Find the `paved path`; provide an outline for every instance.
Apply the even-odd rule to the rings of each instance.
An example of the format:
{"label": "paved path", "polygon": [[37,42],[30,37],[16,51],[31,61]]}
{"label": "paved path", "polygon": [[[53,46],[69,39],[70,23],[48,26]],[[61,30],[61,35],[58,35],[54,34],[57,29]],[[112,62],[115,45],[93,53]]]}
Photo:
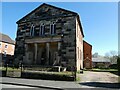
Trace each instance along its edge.
{"label": "paved path", "polygon": [[16,85],[4,84],[1,84],[2,88],[35,88],[33,87],[24,86]]}
{"label": "paved path", "polygon": [[118,76],[114,74],[107,72],[100,72],[88,71],[84,71],[84,73],[79,75],[80,77],[80,85],[85,88],[91,88],[89,87],[93,88],[95,87],[110,88],[120,88],[120,84],[118,82]]}

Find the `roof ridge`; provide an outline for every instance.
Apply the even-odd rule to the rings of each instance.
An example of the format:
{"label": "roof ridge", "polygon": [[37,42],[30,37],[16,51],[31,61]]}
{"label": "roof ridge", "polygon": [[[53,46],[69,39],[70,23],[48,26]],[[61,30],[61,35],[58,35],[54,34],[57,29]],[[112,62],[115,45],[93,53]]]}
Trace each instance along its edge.
{"label": "roof ridge", "polygon": [[0,32],[0,36],[3,38],[0,38],[0,42],[1,41],[9,43],[13,43],[14,45],[15,41],[8,35]]}
{"label": "roof ridge", "polygon": [[40,5],[29,13],[22,18],[17,21],[16,23],[18,23],[23,19],[27,17],[27,16],[31,14],[44,5],[45,5],[55,8],[63,10],[68,12],[73,13],[77,15],[78,15],[78,13],[74,12],[73,11],[61,8],[60,8],[56,6],[45,3],[44,3]]}

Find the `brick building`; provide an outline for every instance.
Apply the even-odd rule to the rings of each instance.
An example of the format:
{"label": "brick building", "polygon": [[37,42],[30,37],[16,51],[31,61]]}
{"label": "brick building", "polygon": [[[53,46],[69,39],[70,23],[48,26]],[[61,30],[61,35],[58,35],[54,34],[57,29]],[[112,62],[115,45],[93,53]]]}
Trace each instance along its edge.
{"label": "brick building", "polygon": [[13,40],[7,35],[0,33],[0,59],[3,61],[0,61],[4,64],[3,65],[6,63],[9,63],[13,61],[14,49],[15,45],[15,41]]}
{"label": "brick building", "polygon": [[77,70],[83,69],[83,36],[84,38],[83,30],[81,24],[79,15],[75,12],[74,12],[60,8],[47,4],[44,3],[34,10],[18,21],[17,20],[18,28],[17,33],[15,51],[15,64],[18,65],[20,61],[21,62],[26,65],[40,65],[53,66],[58,65],[67,67],[74,66],[78,69]]}
{"label": "brick building", "polygon": [[84,41],[83,42],[83,54],[84,52],[83,56],[84,54],[83,58],[84,57],[83,61],[84,63],[83,62],[84,66],[83,64],[84,68],[88,68],[86,69],[91,68],[92,68],[92,44],[91,46],[88,42]]}

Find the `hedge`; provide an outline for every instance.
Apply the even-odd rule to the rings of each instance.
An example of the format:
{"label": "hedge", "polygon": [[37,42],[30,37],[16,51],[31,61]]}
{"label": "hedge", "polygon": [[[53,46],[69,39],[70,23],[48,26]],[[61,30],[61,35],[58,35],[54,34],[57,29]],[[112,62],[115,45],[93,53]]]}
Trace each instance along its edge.
{"label": "hedge", "polygon": [[74,76],[65,75],[59,74],[55,74],[45,73],[41,73],[27,72],[22,72],[22,76],[20,77],[24,78],[33,79],[37,79],[50,80],[54,80],[67,81],[74,81]]}

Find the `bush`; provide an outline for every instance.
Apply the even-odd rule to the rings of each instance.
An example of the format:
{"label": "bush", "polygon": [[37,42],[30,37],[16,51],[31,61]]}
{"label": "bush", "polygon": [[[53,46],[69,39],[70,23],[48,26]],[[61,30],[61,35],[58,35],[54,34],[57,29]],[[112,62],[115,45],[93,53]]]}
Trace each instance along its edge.
{"label": "bush", "polygon": [[105,69],[106,68],[105,64],[101,63],[98,63],[97,66],[99,69]]}
{"label": "bush", "polygon": [[109,68],[112,69],[117,69],[117,64],[113,64],[109,65]]}
{"label": "bush", "polygon": [[22,72],[22,78],[36,79],[50,80],[54,80],[67,81],[74,81],[74,77],[69,75],[70,74],[65,74],[67,75],[64,74],[60,74],[58,71],[58,74],[56,73],[51,74],[53,73],[43,73],[29,72]]}

